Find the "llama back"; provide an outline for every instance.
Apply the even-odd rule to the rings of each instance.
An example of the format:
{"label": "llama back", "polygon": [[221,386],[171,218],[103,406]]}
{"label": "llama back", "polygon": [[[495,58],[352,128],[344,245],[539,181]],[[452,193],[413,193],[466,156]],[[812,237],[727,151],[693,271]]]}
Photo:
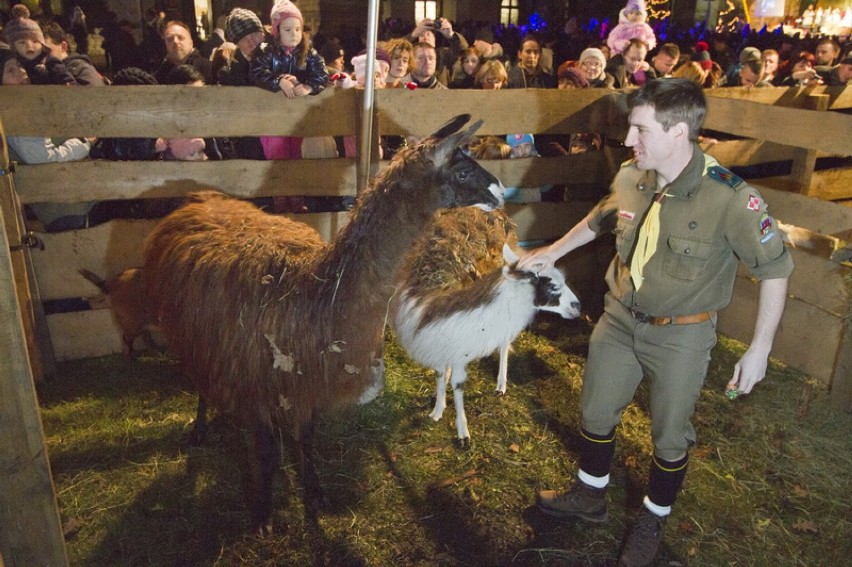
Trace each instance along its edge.
{"label": "llama back", "polygon": [[[286,382],[296,377],[276,366],[268,334],[284,354],[294,350],[287,342],[309,318],[292,313],[294,301],[279,301],[290,293],[310,295],[311,287],[299,283],[310,279],[310,268],[325,246],[318,233],[304,224],[261,212],[251,204],[214,193],[193,195],[189,203],[161,221],[146,241],[144,274],[147,289],[170,347],[181,361],[184,372],[192,379],[202,396],[219,409],[239,416],[243,411],[267,414],[264,420],[271,420],[279,407],[304,407],[287,398],[291,390]],[[310,339],[311,334],[301,333],[302,340]]]}

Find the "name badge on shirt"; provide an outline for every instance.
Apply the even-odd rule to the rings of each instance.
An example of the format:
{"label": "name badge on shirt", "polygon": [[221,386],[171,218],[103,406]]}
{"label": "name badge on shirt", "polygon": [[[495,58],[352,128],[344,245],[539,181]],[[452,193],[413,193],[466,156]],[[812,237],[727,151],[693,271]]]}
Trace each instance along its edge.
{"label": "name badge on shirt", "polygon": [[623,219],[632,221],[635,217],[635,213],[630,211],[623,210],[619,210],[617,214],[618,217]]}

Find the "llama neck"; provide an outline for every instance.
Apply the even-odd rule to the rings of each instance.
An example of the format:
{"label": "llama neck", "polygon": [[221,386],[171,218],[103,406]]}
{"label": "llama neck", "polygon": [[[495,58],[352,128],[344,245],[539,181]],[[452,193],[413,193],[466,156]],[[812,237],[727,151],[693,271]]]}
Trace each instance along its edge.
{"label": "llama neck", "polygon": [[365,320],[374,317],[384,318],[386,304],[395,290],[393,286],[401,263],[417,237],[431,221],[437,206],[431,206],[405,199],[415,191],[397,190],[385,191],[379,186],[366,195],[350,222],[332,243],[315,272],[323,283],[320,292],[337,305],[333,312],[339,313],[345,308],[347,318]]}

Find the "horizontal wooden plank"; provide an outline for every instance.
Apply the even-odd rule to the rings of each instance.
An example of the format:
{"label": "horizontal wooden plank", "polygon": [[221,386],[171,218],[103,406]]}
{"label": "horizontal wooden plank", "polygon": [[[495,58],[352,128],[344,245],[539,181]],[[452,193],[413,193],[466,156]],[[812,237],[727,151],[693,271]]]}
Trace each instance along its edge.
{"label": "horizontal wooden plank", "polygon": [[743,139],[745,140],[735,140],[721,141],[709,147],[706,151],[726,167],[740,167],[772,162],[792,160],[797,150],[789,146],[758,140]]}
{"label": "horizontal wooden plank", "polygon": [[836,110],[852,108],[852,89],[840,86],[836,87],[816,86],[814,87],[796,87],[786,88],[782,87],[762,88],[735,87],[731,88],[718,88],[705,91],[708,98],[726,98],[752,101],[770,105],[797,108],[807,105],[806,99],[811,96],[824,94],[829,96],[829,110]]}
{"label": "horizontal wooden plank", "polygon": [[758,189],[768,204],[770,213],[778,219],[786,223],[807,228],[816,232],[827,234],[836,234],[850,229],[852,224],[850,220],[850,209],[831,202],[821,200],[799,194],[781,191],[763,185],[759,179],[751,183]]}
{"label": "horizontal wooden plank", "polygon": [[[831,384],[835,360],[843,335],[843,320],[803,301],[789,297],[774,343],[771,356],[793,367],[801,370],[814,378],[827,385]],[[759,285],[747,279],[738,277],[735,286],[734,296],[731,304],[720,313],[718,324],[719,332],[748,344],[752,339],[757,308]],[[814,340],[816,332],[819,336],[819,340]]]}
{"label": "horizontal wooden plank", "polygon": [[739,136],[770,141],[791,146],[810,149],[845,156],[852,155],[852,116],[833,112],[821,112],[771,106],[751,101],[716,97],[710,97],[708,101],[708,112],[705,127]]}
{"label": "horizontal wooden plank", "polygon": [[845,168],[841,169],[834,169],[815,171],[811,183],[811,194],[815,197],[822,200],[833,201],[852,199],[852,168]]}
{"label": "horizontal wooden plank", "polygon": [[555,203],[545,202],[541,203],[517,204],[507,203],[506,210],[517,227],[518,241],[534,241],[552,239],[560,237],[587,214],[595,202],[572,201]]}
{"label": "horizontal wooden plank", "polygon": [[[334,159],[271,161],[238,160],[193,162],[166,161],[154,162],[92,160],[34,165],[18,165],[15,174],[22,202],[74,202],[84,200],[128,199],[177,197],[208,188],[214,188],[235,196],[246,198],[275,195],[351,196],[356,194],[356,166],[354,160],[343,158]],[[508,187],[534,187],[550,184],[607,183],[603,151],[583,154],[550,158],[533,158],[514,160],[482,160],[483,165]],[[75,179],[73,191],[69,191],[67,179]],[[388,162],[380,162],[379,169],[387,168]]]}
{"label": "horizontal wooden plank", "polygon": [[254,87],[124,86],[112,86],[106,89],[70,88],[63,86],[5,86],[0,91],[0,114],[7,136],[112,137],[189,137],[267,135],[319,136],[324,135],[353,135],[358,131],[356,122],[359,92],[355,90],[327,89],[318,95],[292,99]]}
{"label": "horizontal wooden plank", "polygon": [[[273,195],[288,195],[343,196],[356,194],[356,166],[354,160],[343,158],[336,159],[268,161],[236,160],[195,162],[161,161],[156,162],[91,160],[34,165],[17,165],[15,176],[21,200],[25,203],[42,202],[72,202],[85,200],[128,199],[176,197],[195,191],[214,188],[235,196],[246,198]],[[73,191],[69,190],[68,179],[74,179]]]}
{"label": "horizontal wooden plank", "polygon": [[623,95],[603,89],[579,89],[569,90],[547,89],[510,89],[495,91],[473,90],[419,90],[392,89],[376,91],[376,106],[379,118],[379,133],[387,135],[429,135],[455,114],[470,113],[473,120],[483,119],[483,124],[477,135],[502,135],[514,133],[567,133],[602,130],[599,125],[608,123],[611,112],[611,100]]}

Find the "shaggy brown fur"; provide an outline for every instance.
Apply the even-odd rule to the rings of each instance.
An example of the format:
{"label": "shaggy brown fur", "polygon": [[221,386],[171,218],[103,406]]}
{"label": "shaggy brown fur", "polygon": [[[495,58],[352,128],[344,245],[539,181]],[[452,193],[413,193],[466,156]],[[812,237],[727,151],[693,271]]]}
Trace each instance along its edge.
{"label": "shaggy brown fur", "polygon": [[108,280],[104,280],[89,270],[79,269],[79,273],[100,289],[106,297],[112,311],[114,318],[122,333],[123,351],[126,356],[132,359],[136,358],[137,354],[133,344],[139,336],[148,347],[154,350],[159,350],[149,331],[156,329],[153,317],[149,309],[150,305],[146,295],[142,274],[140,268],[130,268]]}
{"label": "shaggy brown fur", "polygon": [[[394,277],[406,251],[439,208],[486,204],[492,207],[502,203],[489,189],[500,183],[456,147],[470,132],[444,138],[467,120],[450,124],[419,146],[402,151],[359,200],[351,220],[331,245],[325,246],[316,232],[301,223],[263,213],[249,204],[212,192],[193,195],[190,202],[161,221],[146,241],[144,249],[146,283],[167,339],[202,396],[214,407],[261,426],[268,436],[272,424],[284,424],[301,440],[317,414],[355,403],[372,381],[371,367],[380,355],[388,302],[394,291]],[[260,496],[255,521],[268,524],[268,510],[262,510],[271,494]]]}

